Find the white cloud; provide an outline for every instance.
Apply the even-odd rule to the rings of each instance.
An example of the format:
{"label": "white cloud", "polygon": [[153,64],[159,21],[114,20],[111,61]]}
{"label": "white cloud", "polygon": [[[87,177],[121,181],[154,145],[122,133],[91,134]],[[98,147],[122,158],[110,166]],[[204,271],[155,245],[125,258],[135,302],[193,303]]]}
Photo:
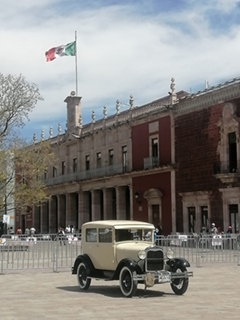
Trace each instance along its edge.
{"label": "white cloud", "polygon": [[[232,0],[205,1],[201,2],[193,0],[186,1],[187,4],[177,11],[169,7],[166,12],[161,9],[159,2],[155,0],[156,10],[154,15],[145,12],[149,2],[144,0],[141,5],[134,7],[135,0],[121,6],[122,0],[115,6],[101,6],[101,1],[97,1],[98,7],[86,7],[86,2],[78,1],[65,2],[58,0],[53,1],[46,0],[37,2],[25,0],[19,1],[0,1],[0,28],[1,46],[0,57],[2,73],[23,74],[29,82],[35,82],[44,98],[30,115],[31,122],[26,126],[33,131],[39,126],[45,127],[49,124],[56,128],[59,121],[65,126],[66,107],[63,101],[68,94],[75,89],[75,57],[65,57],[46,63],[44,53],[52,47],[67,43],[74,40],[74,31],[78,31],[78,68],[79,94],[82,98],[82,111],[84,118],[91,120],[92,109],[102,110],[103,105],[107,104],[108,114],[114,113],[116,99],[128,104],[130,93],[134,97],[135,105],[140,105],[163,96],[169,91],[170,80],[173,76],[176,81],[176,90],[203,89],[205,79],[213,86],[220,81],[239,76],[238,69],[240,46],[240,30],[235,21],[224,29],[224,14],[232,13],[235,17],[239,9],[238,1]],[[219,24],[213,16],[216,12],[223,17]],[[103,111],[99,111],[100,117]]]}

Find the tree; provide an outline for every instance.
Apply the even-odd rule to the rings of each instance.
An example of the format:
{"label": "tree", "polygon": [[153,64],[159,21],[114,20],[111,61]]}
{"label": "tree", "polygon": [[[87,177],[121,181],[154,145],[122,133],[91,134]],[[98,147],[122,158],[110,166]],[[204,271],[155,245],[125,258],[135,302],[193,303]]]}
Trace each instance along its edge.
{"label": "tree", "polygon": [[23,127],[26,120],[29,120],[28,115],[34,108],[39,100],[43,100],[36,85],[28,83],[22,75],[17,76],[9,75],[5,76],[0,73],[0,141],[1,143],[9,141],[9,138],[16,132],[16,128]]}
{"label": "tree", "polygon": [[18,207],[22,208],[36,204],[47,199],[46,188],[43,177],[46,170],[53,158],[50,147],[50,141],[41,141],[36,144],[30,144],[19,138],[19,134],[18,130],[24,126],[25,121],[29,119],[28,116],[39,100],[43,100],[36,85],[28,83],[22,75],[16,76],[0,74],[0,209],[6,210],[6,204],[13,206],[14,208]]}

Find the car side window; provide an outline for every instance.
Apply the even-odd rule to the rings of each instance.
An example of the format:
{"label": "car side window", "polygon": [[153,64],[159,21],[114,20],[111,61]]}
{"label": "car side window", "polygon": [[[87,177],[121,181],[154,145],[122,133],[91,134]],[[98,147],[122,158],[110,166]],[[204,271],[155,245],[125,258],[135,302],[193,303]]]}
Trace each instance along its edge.
{"label": "car side window", "polygon": [[112,243],[112,228],[99,228],[99,243]]}
{"label": "car side window", "polygon": [[90,228],[86,229],[86,242],[97,242],[97,229],[95,228]]}

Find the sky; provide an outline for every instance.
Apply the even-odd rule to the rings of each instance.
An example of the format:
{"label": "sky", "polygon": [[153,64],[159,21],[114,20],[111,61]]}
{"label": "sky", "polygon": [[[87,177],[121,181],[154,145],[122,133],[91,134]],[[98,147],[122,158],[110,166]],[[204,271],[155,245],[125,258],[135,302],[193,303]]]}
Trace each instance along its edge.
{"label": "sky", "polygon": [[66,127],[66,105],[64,101],[71,91],[76,90],[76,57],[62,57],[46,63],[45,52],[51,48],[66,44],[75,40],[75,31],[77,35],[77,57],[78,95],[82,97],[81,102],[83,125],[90,122],[93,109],[96,115],[96,120],[103,118],[103,106],[106,106],[108,116],[116,113],[116,100],[120,100],[120,112],[128,108],[130,95],[133,96],[135,106],[142,105],[165,96],[170,90],[171,77],[175,79],[176,91],[184,90],[193,93],[204,89],[206,81],[212,86],[240,76],[239,64],[240,40],[240,2],[235,0],[93,0],[0,0],[0,72],[5,75],[9,74],[16,75],[22,74],[28,82],[35,83],[44,99],[40,101],[29,115],[29,119],[19,135],[27,139],[32,139],[34,132],[39,140],[43,129],[46,139],[49,135],[49,128],[53,127],[53,135],[57,134],[58,123],[62,125],[62,133]]}

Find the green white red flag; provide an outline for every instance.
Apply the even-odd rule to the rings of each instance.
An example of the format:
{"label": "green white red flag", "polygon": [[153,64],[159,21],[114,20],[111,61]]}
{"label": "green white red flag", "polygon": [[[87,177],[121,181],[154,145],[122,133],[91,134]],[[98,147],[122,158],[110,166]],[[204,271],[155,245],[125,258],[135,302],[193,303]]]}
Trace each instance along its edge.
{"label": "green white red flag", "polygon": [[54,47],[50,49],[45,53],[46,59],[47,62],[51,61],[57,58],[57,57],[68,56],[75,56],[76,54],[76,41],[69,43],[65,45],[57,46],[59,47]]}

